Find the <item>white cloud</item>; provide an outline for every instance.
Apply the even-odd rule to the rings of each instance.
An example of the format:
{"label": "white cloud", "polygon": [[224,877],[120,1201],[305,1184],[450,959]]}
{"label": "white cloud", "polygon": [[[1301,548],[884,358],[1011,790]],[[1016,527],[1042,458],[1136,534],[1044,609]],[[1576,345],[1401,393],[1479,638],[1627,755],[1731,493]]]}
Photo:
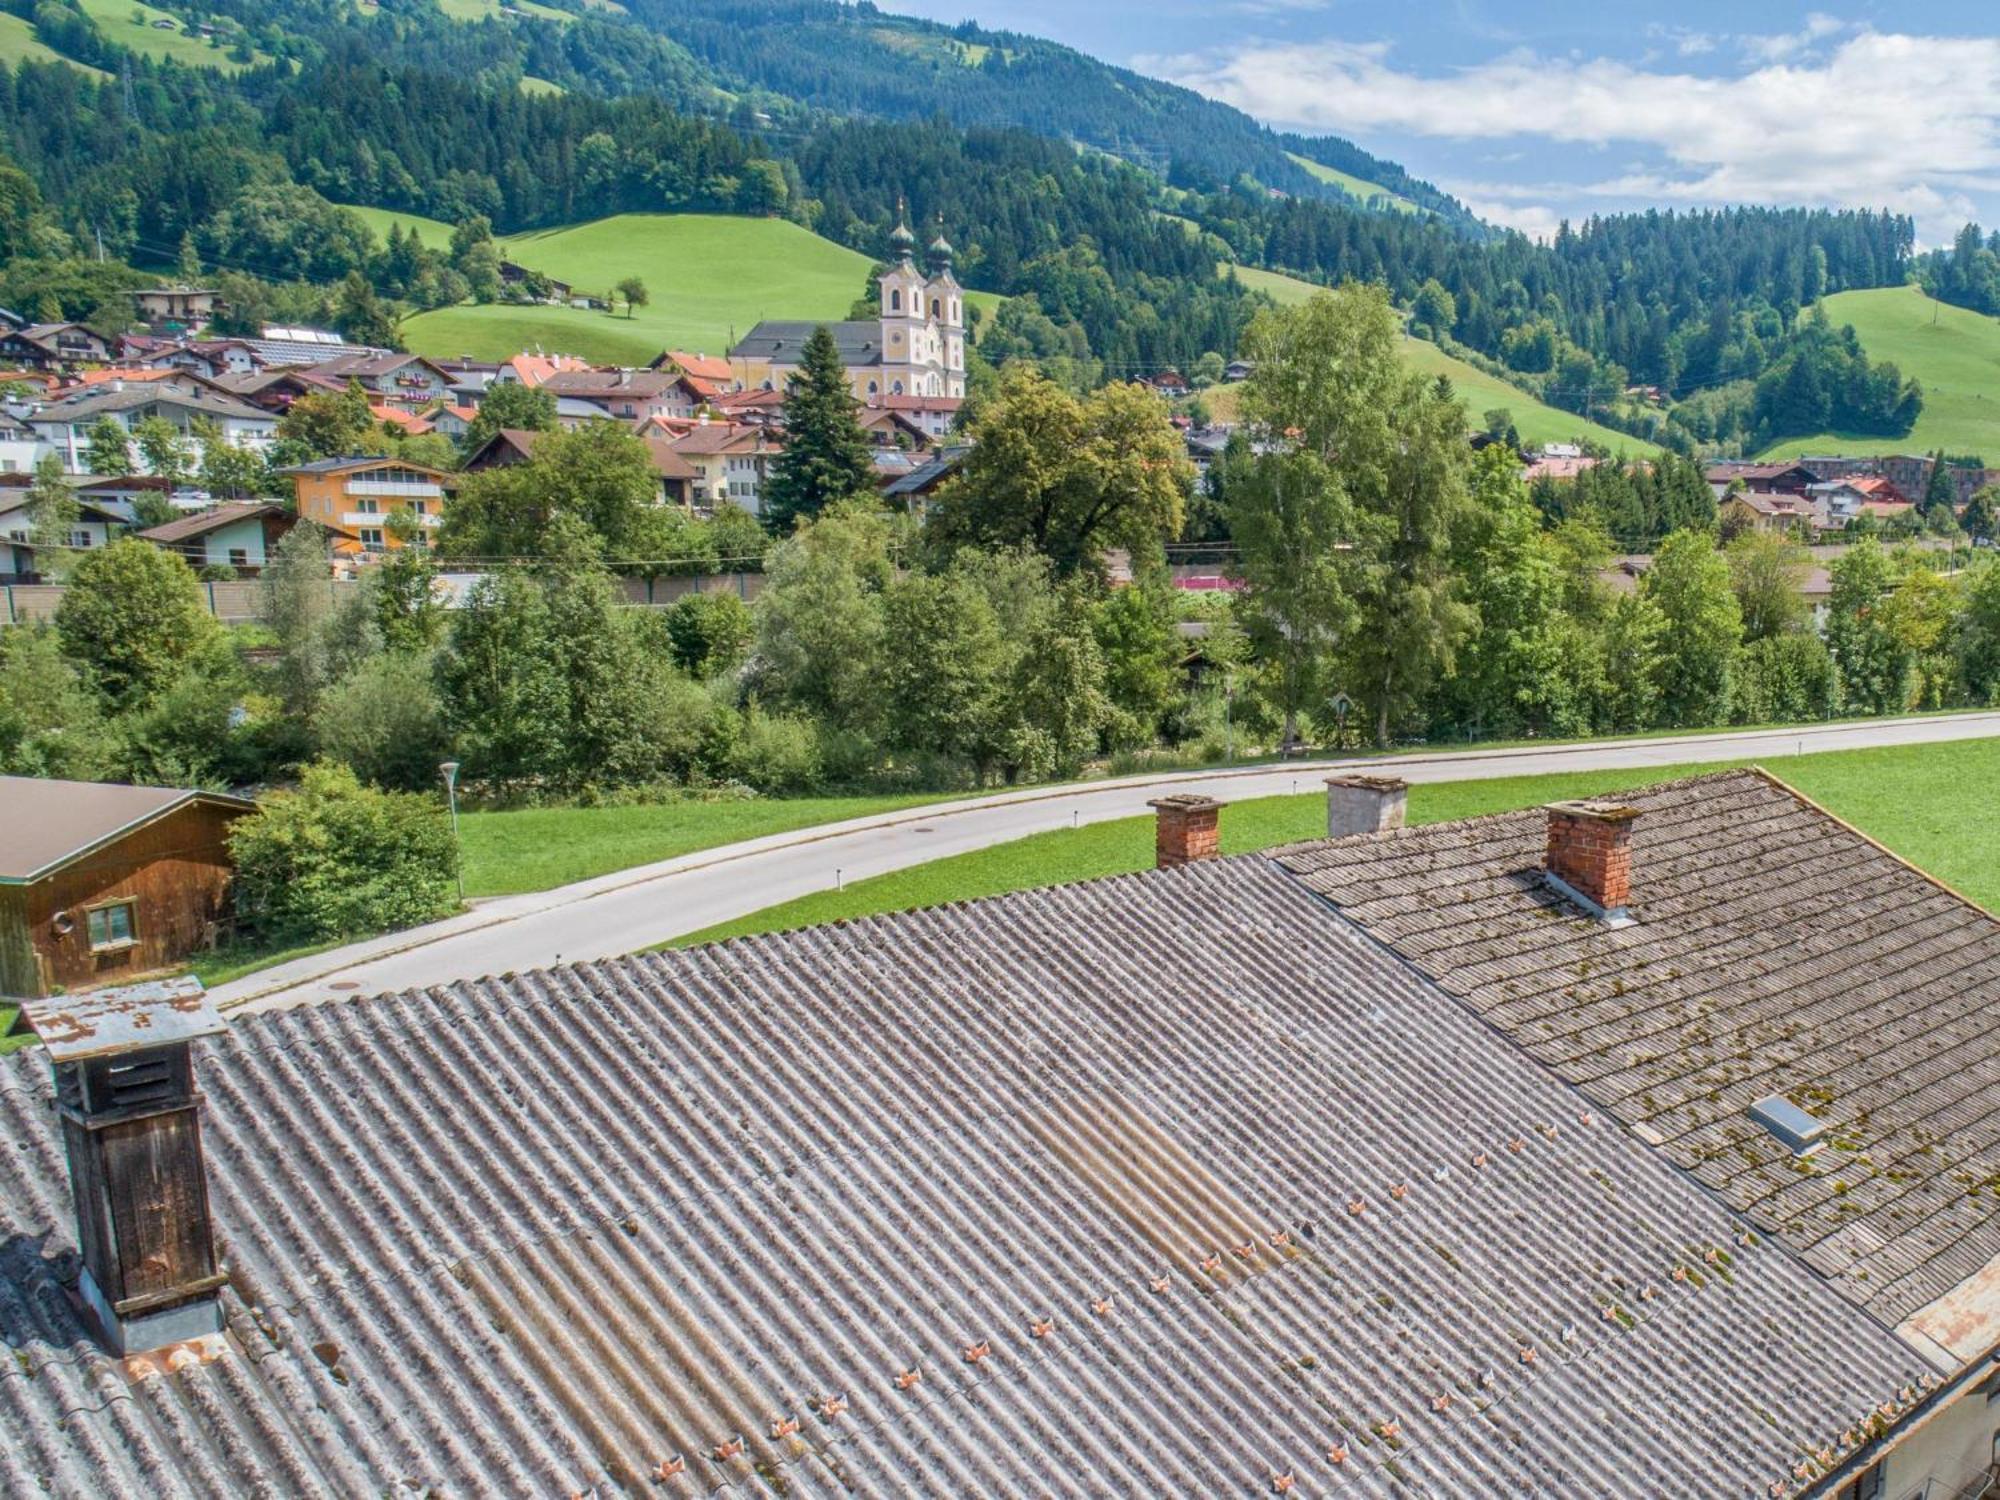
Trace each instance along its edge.
{"label": "white cloud", "polygon": [[1568,189],[1589,197],[1644,197],[1696,203],[1771,202],[1888,207],[1914,214],[1926,241],[1946,238],[1971,214],[1975,196],[2000,188],[2000,38],[1948,38],[1856,31],[1817,15],[1789,37],[1783,55],[1727,77],[1651,70],[1619,61],[1548,57],[1519,50],[1474,67],[1433,75],[1400,70],[1383,45],[1334,42],[1295,46],[1253,42],[1223,56],[1155,60],[1150,67],[1280,125],[1348,133],[1384,130],[1455,140],[1538,139],[1594,147],[1634,145],[1652,148],[1665,161],[1661,170]]}

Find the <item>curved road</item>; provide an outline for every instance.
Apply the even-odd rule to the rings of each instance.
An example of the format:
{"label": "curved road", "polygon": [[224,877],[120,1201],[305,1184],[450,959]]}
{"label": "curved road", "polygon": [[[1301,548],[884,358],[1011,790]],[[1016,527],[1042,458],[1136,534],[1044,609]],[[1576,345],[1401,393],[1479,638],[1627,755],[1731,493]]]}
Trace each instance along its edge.
{"label": "curved road", "polygon": [[1313,790],[1332,771],[1370,770],[1426,782],[1746,759],[1779,760],[1799,753],[1952,741],[2000,735],[2000,712],[1854,722],[1781,730],[1309,761],[1224,771],[1193,771],[1020,791],[917,808],[744,841],[538,893],[491,899],[452,919],[281,964],[212,990],[218,1006],[259,1009],[429,986],[561,963],[618,956],[828,887],[1064,826],[1145,814],[1147,801],[1167,791],[1197,791],[1229,801]]}

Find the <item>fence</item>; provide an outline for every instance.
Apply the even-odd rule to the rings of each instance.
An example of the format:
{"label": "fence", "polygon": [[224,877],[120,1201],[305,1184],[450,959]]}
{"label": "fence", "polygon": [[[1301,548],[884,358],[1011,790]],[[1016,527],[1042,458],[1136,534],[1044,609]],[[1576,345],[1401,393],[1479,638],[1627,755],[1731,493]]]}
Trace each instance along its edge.
{"label": "fence", "polygon": [[[747,601],[755,598],[765,581],[760,573],[734,573],[714,575],[676,576],[657,579],[617,578],[627,606],[665,608],[691,593],[732,592]],[[259,622],[267,617],[263,584],[255,581],[218,581],[199,584],[209,613],[225,624]],[[66,589],[56,584],[14,584],[0,586],[0,626],[30,624],[53,618]],[[459,606],[484,574],[451,574],[441,577],[440,597],[450,608]],[[327,585],[336,600],[360,585],[354,580],[330,580]]]}

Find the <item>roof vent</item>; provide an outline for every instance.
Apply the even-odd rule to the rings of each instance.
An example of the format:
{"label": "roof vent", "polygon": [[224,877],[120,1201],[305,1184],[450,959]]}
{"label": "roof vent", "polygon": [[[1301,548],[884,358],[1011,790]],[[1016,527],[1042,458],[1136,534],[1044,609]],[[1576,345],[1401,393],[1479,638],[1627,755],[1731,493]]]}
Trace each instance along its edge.
{"label": "roof vent", "polygon": [[1756,1101],[1749,1108],[1749,1116],[1798,1156],[1809,1155],[1823,1146],[1827,1128],[1821,1120],[1780,1095],[1773,1095]]}

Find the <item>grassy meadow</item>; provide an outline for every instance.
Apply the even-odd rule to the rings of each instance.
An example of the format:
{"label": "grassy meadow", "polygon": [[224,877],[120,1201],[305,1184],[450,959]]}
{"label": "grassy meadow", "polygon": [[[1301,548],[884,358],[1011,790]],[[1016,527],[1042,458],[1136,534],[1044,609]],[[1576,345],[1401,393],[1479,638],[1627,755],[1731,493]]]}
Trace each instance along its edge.
{"label": "grassy meadow", "polygon": [[[785,220],[706,214],[625,214],[573,226],[498,237],[503,257],[568,283],[578,292],[605,296],[618,281],[635,274],[646,284],[651,302],[631,316],[566,307],[468,304],[425,312],[405,321],[402,332],[411,350],[441,358],[459,354],[498,360],[532,348],[573,353],[598,363],[644,363],[669,346],[718,355],[762,318],[840,320],[864,290],[873,261]],[[354,209],[382,237],[397,223],[433,246],[449,245],[451,225],[390,209]],[[967,301],[990,317],[1001,299],[992,293],[968,292]]]}
{"label": "grassy meadow", "polygon": [[1913,286],[1837,293],[1825,299],[1834,326],[1852,324],[1869,358],[1890,360],[1924,387],[1924,409],[1910,435],[1899,438],[1858,437],[1827,433],[1786,440],[1770,448],[1764,457],[1837,454],[1858,455],[1926,452],[1941,448],[1952,454],[1982,454],[1991,462],[2000,461],[2000,319],[1940,303]]}

